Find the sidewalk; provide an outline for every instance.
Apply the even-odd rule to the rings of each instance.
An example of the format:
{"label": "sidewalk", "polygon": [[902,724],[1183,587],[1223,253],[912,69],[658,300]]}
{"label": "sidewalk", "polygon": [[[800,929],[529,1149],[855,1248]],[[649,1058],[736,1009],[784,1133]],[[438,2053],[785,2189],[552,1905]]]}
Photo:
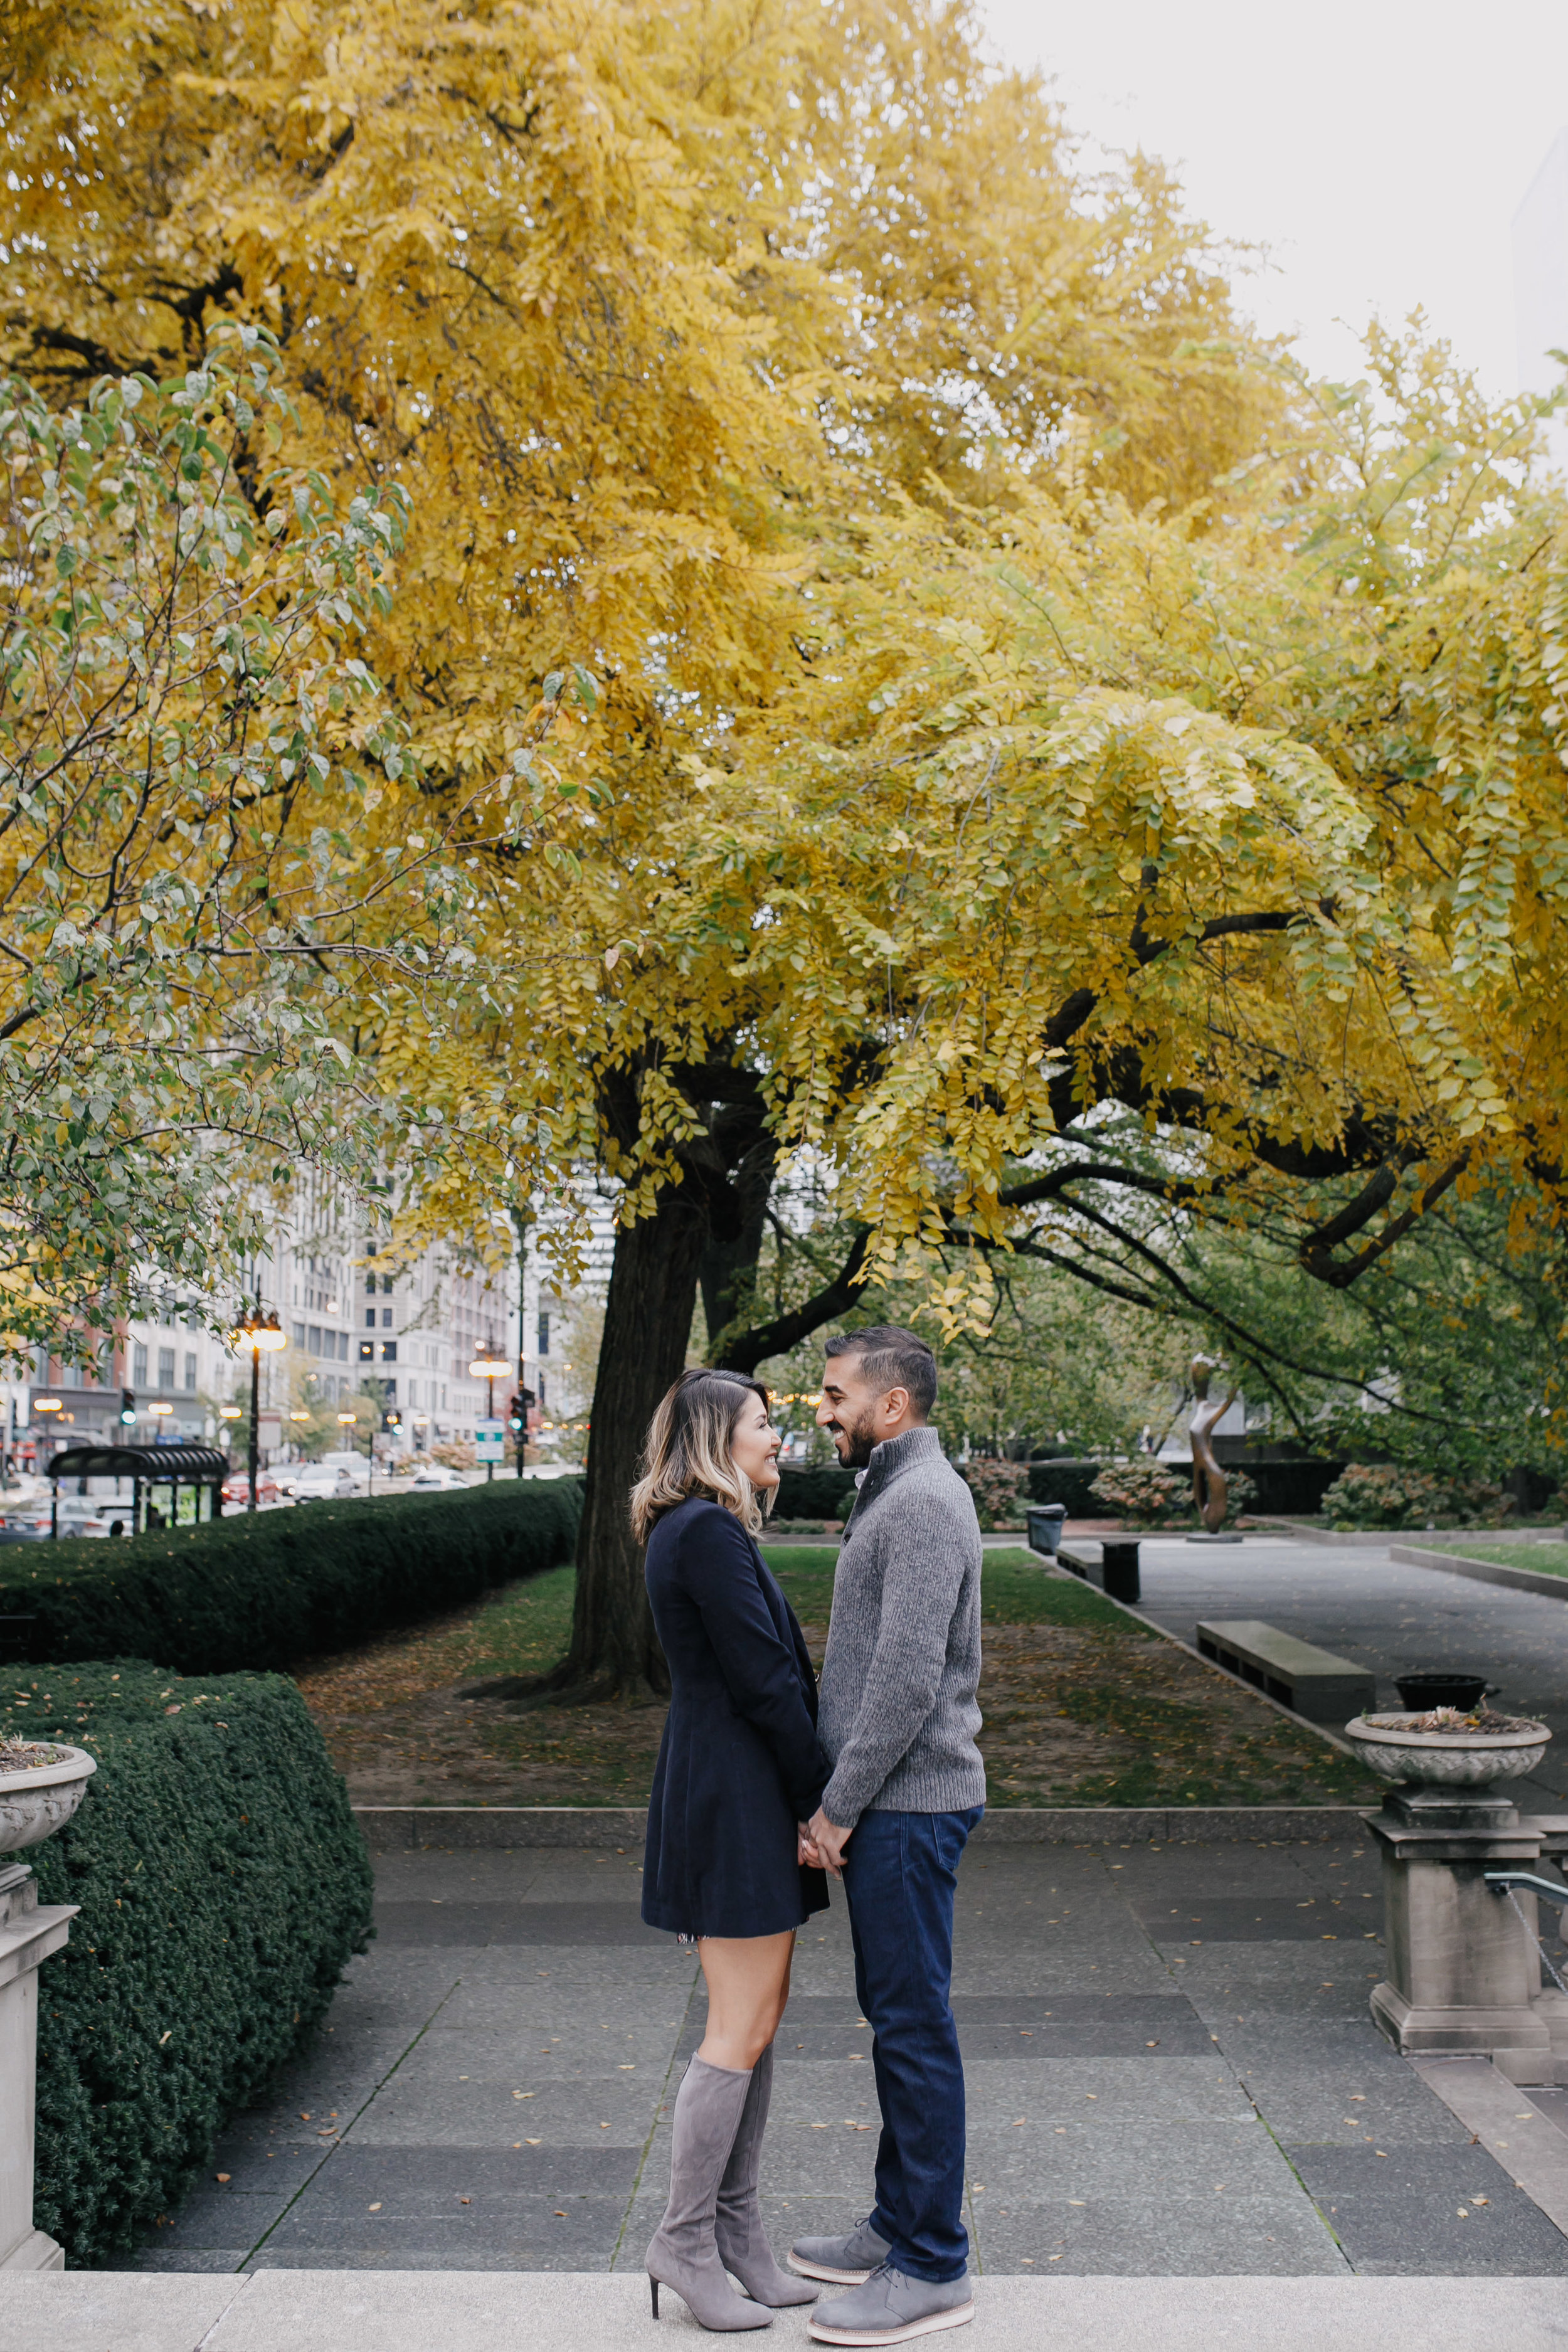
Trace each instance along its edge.
{"label": "sidewalk", "polygon": [[[1371,2024],[1366,1997],[1382,1970],[1375,1857],[1365,1844],[974,1846],[961,1878],[954,1991],[970,2094],[969,2213],[975,2268],[982,2275],[1346,2278],[1352,2274],[1568,2276],[1568,2241]],[[663,2201],[669,2090],[703,2030],[700,1983],[692,1958],[640,1924],[635,1853],[508,1850],[393,1853],[378,1857],[380,1937],[351,1971],[314,2051],[217,2149],[208,2179],[140,2252],[142,2271],[542,2272],[633,2274]],[[847,2225],[868,2209],[876,2115],[867,2029],[854,2004],[844,1908],[838,1897],[804,1936],[784,2030],[763,2188],[774,2240]],[[1547,2108],[1520,2095],[1521,2131],[1560,2137]]]}

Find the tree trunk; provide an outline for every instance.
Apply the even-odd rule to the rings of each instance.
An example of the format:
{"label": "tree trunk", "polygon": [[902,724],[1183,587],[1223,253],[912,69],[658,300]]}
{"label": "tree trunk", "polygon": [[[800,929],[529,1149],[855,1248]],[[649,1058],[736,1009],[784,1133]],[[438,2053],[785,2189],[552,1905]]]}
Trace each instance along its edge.
{"label": "tree trunk", "polygon": [[654,1215],[616,1232],[592,1412],[584,1505],[577,1549],[577,1580],[572,1643],[566,1657],[547,1679],[552,1695],[584,1698],[618,1694],[661,1694],[668,1690],[668,1670],[654,1632],[644,1587],[641,1551],[631,1533],[626,1507],[649,1422],[658,1402],[685,1366],[707,1224],[699,1188],[688,1182],[665,1191]]}

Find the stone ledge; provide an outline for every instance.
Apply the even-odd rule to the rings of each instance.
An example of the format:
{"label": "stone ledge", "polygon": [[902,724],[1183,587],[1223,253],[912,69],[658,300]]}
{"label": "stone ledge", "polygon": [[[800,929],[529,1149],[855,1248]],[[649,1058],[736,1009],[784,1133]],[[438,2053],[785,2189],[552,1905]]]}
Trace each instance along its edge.
{"label": "stone ledge", "polygon": [[[1369,1816],[1349,1806],[993,1808],[976,1834],[976,1843],[1022,1844],[1320,1842],[1364,1835]],[[440,1848],[607,1848],[629,1852],[640,1847],[646,1835],[647,1809],[635,1807],[411,1807],[358,1806],[353,1811],[373,1852]]]}
{"label": "stone ledge", "polygon": [[[1486,1583],[1542,1594],[1561,1601],[1568,1601],[1568,1578],[1525,1570],[1500,1563],[1468,1559],[1465,1556],[1390,1542],[1389,1558],[1394,1561],[1438,1570]],[[1489,1534],[1488,1540],[1509,1540],[1505,1530]]]}
{"label": "stone ledge", "polygon": [[[213,2277],[103,2273],[45,2273],[8,2280],[0,2319],[0,2352],[256,2352],[315,2344],[347,2352],[644,2352],[652,2336],[645,2280],[638,2274],[367,2270],[342,2273],[300,2267]],[[975,2279],[976,2339],[989,2352],[1036,2352],[1047,2344],[1092,2344],[1099,2352],[1318,2352],[1350,2342],[1375,2346],[1377,2352],[1431,2352],[1435,2345],[1465,2344],[1515,2352],[1560,2352],[1563,2342],[1561,2276],[1069,2276],[988,2275]],[[808,2310],[780,2312],[769,2342],[807,2347]],[[671,2341],[692,2344],[698,2332],[673,2294],[667,2301]],[[1325,2231],[1322,2264],[1343,2264]]]}

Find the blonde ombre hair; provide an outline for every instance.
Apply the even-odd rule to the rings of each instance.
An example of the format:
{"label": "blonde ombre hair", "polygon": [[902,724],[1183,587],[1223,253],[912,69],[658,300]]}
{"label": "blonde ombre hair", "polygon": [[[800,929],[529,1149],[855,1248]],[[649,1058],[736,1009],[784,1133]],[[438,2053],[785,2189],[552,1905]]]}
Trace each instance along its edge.
{"label": "blonde ombre hair", "polygon": [[771,1411],[766,1387],[747,1376],[700,1367],[683,1372],[663,1398],[651,1421],[644,1450],[643,1472],[630,1496],[630,1517],[637,1542],[645,1543],[660,1515],[694,1495],[704,1494],[728,1509],[754,1535],[761,1530],[772,1493],[763,1496],[731,1458],[731,1443],[736,1423],[749,1398],[756,1397]]}

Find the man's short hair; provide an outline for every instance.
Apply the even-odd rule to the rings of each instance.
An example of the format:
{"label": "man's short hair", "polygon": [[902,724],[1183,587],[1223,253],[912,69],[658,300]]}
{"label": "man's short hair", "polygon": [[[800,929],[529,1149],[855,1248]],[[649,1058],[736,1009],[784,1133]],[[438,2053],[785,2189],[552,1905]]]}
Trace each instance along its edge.
{"label": "man's short hair", "polygon": [[933,1351],[922,1339],[905,1328],[875,1326],[830,1335],[824,1346],[826,1360],[851,1353],[859,1357],[863,1379],[880,1395],[899,1385],[908,1390],[912,1409],[922,1419],[928,1415],[938,1395],[938,1373]]}

